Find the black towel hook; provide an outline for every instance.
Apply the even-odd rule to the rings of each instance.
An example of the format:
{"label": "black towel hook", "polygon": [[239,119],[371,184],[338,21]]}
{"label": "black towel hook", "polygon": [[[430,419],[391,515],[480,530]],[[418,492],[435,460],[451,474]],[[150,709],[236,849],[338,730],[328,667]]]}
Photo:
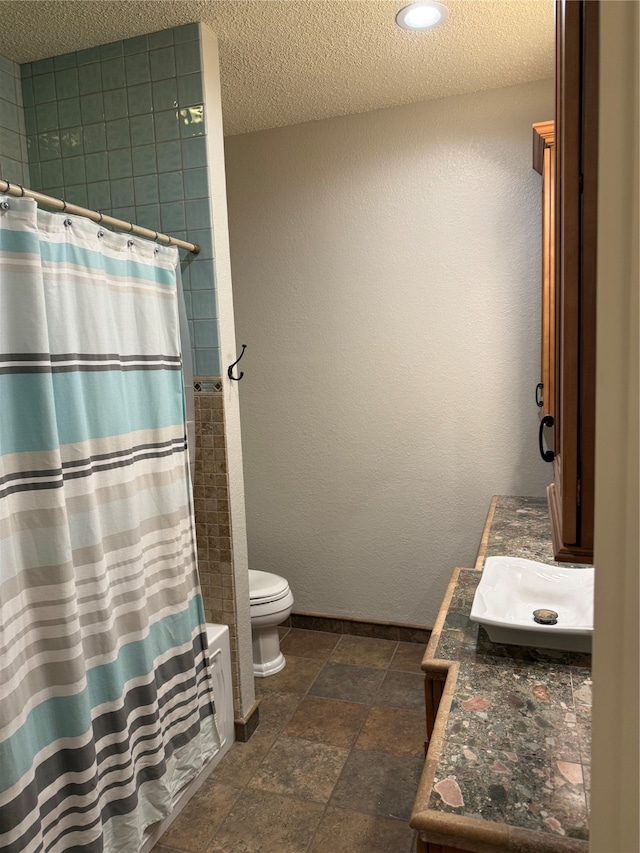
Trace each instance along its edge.
{"label": "black towel hook", "polygon": [[244,372],[240,370],[239,376],[235,377],[232,373],[234,367],[238,364],[242,357],[246,349],[246,345],[242,343],[242,350],[239,357],[233,364],[228,367],[227,373],[230,380],[239,381],[243,378]]}

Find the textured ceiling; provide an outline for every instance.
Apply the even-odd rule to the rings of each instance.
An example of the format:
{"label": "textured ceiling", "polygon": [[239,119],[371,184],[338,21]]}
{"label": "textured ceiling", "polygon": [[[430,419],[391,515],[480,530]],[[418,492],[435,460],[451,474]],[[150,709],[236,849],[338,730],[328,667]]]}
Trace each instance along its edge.
{"label": "textured ceiling", "polygon": [[532,81],[553,76],[553,0],[444,0],[450,12],[449,20],[436,30],[419,33],[403,31],[394,23],[395,12],[407,3],[400,0],[224,0],[165,2],[78,0],[51,3],[47,0],[1,0],[0,9],[1,30],[11,38],[4,39],[0,52],[21,63],[196,21],[206,22],[219,36],[225,133],[229,135]]}

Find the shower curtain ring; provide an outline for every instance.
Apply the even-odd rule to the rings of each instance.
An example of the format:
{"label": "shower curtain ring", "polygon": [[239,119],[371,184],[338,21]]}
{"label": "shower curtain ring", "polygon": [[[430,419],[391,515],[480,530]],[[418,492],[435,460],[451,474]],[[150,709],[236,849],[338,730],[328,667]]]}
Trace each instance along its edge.
{"label": "shower curtain ring", "polygon": [[102,212],[98,211],[100,219],[98,220],[98,224],[101,225],[103,221],[103,216]]}
{"label": "shower curtain ring", "polygon": [[25,193],[24,187],[20,184],[18,184],[19,189],[20,187],[21,193],[21,197],[24,197]]}
{"label": "shower curtain ring", "polygon": [[66,212],[67,208],[67,203],[63,198],[62,201],[63,205],[62,212]]}
{"label": "shower curtain ring", "polygon": [[135,227],[133,223],[129,223],[129,229],[128,233],[133,233],[134,227]]}

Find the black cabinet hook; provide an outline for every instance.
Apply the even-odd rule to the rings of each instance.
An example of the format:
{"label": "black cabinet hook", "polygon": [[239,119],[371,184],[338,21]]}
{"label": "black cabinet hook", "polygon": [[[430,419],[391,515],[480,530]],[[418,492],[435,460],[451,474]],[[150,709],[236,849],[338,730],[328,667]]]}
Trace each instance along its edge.
{"label": "black cabinet hook", "polygon": [[234,367],[238,364],[244,353],[247,346],[243,343],[241,353],[237,360],[233,364],[228,367],[227,373],[230,380],[239,381],[243,378],[244,372],[240,370],[239,376],[234,376],[232,372]]}
{"label": "black cabinet hook", "polygon": [[539,427],[539,448],[542,459],[546,462],[552,462],[555,457],[555,452],[550,449],[545,450],[543,444],[543,430],[545,426],[550,428],[554,426],[554,418],[550,415],[546,415],[541,419]]}

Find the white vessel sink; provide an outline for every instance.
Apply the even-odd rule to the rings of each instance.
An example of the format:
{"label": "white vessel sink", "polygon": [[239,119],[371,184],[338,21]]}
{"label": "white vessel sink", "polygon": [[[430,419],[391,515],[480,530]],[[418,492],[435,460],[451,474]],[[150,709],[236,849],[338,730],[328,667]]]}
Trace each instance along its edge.
{"label": "white vessel sink", "polygon": [[[493,642],[569,651],[590,652],[593,629],[593,603],[594,571],[592,567],[561,567],[513,557],[499,556],[487,558],[481,579],[476,591],[470,616],[471,620],[482,625]],[[557,615],[556,624],[537,624],[534,618],[534,610],[554,611]]]}

